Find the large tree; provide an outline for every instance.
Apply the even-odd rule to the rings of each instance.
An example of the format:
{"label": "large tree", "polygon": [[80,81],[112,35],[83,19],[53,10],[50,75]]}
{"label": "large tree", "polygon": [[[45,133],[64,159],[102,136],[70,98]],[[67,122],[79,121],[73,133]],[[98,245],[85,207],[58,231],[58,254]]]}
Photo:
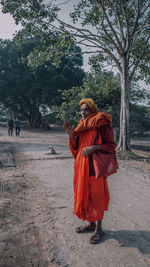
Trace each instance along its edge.
{"label": "large tree", "polygon": [[[24,39],[16,45],[16,38],[12,41],[4,40],[6,41],[1,40],[0,45],[0,59],[1,57],[0,66],[0,102],[4,104],[6,108],[10,108],[16,115],[20,114],[29,121],[32,126],[39,127],[41,123],[41,116],[40,107],[43,105],[48,105],[49,107],[54,104],[60,105],[62,100],[59,90],[69,89],[73,86],[77,86],[82,84],[82,80],[84,76],[84,72],[81,68],[82,62],[82,56],[72,59],[70,64],[70,58],[73,56],[65,55],[56,67],[52,59],[47,61],[46,64],[36,67],[30,67],[27,63],[29,53],[38,47],[42,47],[41,38],[39,35],[35,36],[28,35],[24,35]],[[81,49],[75,46],[71,49],[74,50]]]}
{"label": "large tree", "polygon": [[[17,23],[21,21],[23,25],[31,29],[37,27],[47,34],[48,34],[51,27],[58,28],[63,34],[63,38],[67,32],[87,48],[93,49],[91,52],[97,53],[101,63],[105,62],[109,65],[115,66],[121,77],[121,98],[120,121],[120,134],[118,148],[125,150],[130,150],[130,119],[129,104],[131,89],[131,82],[136,72],[137,79],[146,77],[148,82],[150,79],[150,49],[149,45],[150,41],[150,4],[149,0],[80,0],[71,16],[75,24],[79,18],[82,25],[80,28],[74,24],[68,24],[60,20],[57,14],[62,3],[66,4],[70,1],[64,1],[60,4],[57,5],[57,1],[47,1],[49,5],[43,3],[46,1],[38,0],[23,0],[19,1],[11,0],[1,0],[4,12],[8,12],[12,14]],[[57,20],[57,24],[53,22]]]}

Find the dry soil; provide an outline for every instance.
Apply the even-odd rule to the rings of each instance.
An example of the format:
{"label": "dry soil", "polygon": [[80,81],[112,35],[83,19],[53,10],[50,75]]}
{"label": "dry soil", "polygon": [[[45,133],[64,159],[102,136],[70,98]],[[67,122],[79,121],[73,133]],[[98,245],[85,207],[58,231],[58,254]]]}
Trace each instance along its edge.
{"label": "dry soil", "polygon": [[[77,234],[74,228],[80,225],[84,225],[84,223],[76,218],[72,213],[73,199],[73,189],[72,185],[73,175],[73,159],[67,147],[67,136],[62,129],[53,128],[49,131],[40,131],[22,130],[20,137],[8,137],[6,128],[1,126],[0,131],[0,225],[0,267],[42,267],[57,266],[90,267],[94,266],[99,267],[150,267],[150,164],[145,162],[141,162],[130,160],[119,160],[119,169],[117,174],[112,176],[108,180],[111,200],[109,210],[105,215],[103,223],[103,228],[105,232],[105,238],[97,245],[92,245],[88,242],[91,234]],[[52,145],[56,151],[56,154],[49,154],[48,145]]]}

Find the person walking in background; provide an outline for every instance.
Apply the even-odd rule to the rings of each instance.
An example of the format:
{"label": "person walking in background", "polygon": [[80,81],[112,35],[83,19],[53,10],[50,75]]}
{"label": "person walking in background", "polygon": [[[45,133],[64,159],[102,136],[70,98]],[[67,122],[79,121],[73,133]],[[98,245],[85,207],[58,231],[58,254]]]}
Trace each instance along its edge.
{"label": "person walking in background", "polygon": [[9,136],[13,136],[14,120],[13,122],[12,116],[8,121],[8,134]]}
{"label": "person walking in background", "polygon": [[[64,128],[69,136],[69,148],[73,155],[75,159],[74,168],[74,179],[73,183],[74,187],[74,214],[80,219],[85,220],[89,222],[87,225],[78,227],[76,228],[76,232],[79,233],[94,232],[89,241],[92,244],[96,244],[100,241],[104,234],[102,227],[102,223],[104,212],[108,210],[109,202],[109,191],[107,181],[107,176],[108,175],[96,178],[96,172],[94,168],[93,153],[99,151],[106,155],[112,153],[112,157],[114,157],[115,163],[115,168],[118,168],[115,149],[116,148],[116,144],[114,140],[114,136],[112,126],[112,120],[110,115],[103,112],[98,112],[95,104],[92,99],[88,98],[89,99],[82,99],[79,104],[81,109],[81,114],[82,118],[79,123],[76,129],[67,122],[64,123]],[[104,163],[102,168],[106,169],[105,163]]]}
{"label": "person walking in background", "polygon": [[20,122],[17,117],[14,122],[16,132],[16,136],[19,136],[20,134]]}

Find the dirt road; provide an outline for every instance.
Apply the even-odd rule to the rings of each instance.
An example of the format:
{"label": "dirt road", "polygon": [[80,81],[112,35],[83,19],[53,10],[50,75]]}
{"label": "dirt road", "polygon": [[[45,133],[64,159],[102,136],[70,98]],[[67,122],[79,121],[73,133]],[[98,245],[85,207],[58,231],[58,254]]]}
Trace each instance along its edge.
{"label": "dirt road", "polygon": [[[142,162],[130,161],[119,161],[119,172],[109,178],[109,184],[111,201],[109,210],[105,215],[103,223],[103,227],[106,234],[102,242],[97,245],[91,245],[88,241],[91,234],[77,234],[74,227],[84,224],[83,222],[78,220],[72,213],[73,199],[72,179],[73,175],[73,160],[67,148],[67,137],[65,133],[56,129],[47,132],[41,131],[22,131],[21,137],[10,137],[6,136],[6,128],[0,128],[0,210],[1,219],[0,224],[0,267],[24,267],[74,266],[89,267],[94,266],[99,267],[130,267],[134,266],[139,267],[146,267],[150,266],[150,169],[150,164]],[[57,153],[53,155],[48,155],[48,145],[53,145]]]}

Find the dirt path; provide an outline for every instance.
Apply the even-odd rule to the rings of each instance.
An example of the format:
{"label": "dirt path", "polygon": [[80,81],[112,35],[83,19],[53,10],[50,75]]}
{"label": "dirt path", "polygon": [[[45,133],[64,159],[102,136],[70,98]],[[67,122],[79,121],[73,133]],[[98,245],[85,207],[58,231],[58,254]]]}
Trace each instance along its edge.
{"label": "dirt path", "polygon": [[[62,131],[40,132],[35,132],[26,131],[22,132],[20,137],[6,137],[6,129],[0,127],[0,140],[1,144],[0,153],[0,213],[1,217],[0,228],[0,266],[3,267],[41,266],[39,267],[60,266],[76,266],[117,267],[127,266],[146,267],[150,266],[150,212],[149,208],[150,196],[149,188],[150,184],[150,164],[141,162],[127,161],[120,161],[120,168],[117,174],[109,178],[109,184],[111,199],[109,212],[106,213],[104,218],[103,227],[106,233],[105,237],[101,243],[95,246],[88,244],[90,234],[85,234],[79,235],[75,233],[75,227],[82,224],[72,213],[73,199],[72,177],[73,175],[73,160],[67,148],[67,137]],[[48,145],[53,144],[57,154],[53,155],[48,155]]]}

